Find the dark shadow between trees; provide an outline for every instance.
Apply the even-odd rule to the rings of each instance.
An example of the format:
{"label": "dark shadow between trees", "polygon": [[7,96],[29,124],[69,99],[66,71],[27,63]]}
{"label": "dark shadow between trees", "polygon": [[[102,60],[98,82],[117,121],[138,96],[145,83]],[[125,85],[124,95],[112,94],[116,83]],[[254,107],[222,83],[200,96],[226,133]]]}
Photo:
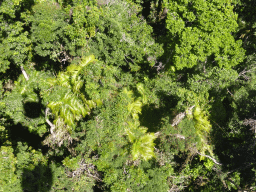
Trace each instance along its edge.
{"label": "dark shadow between trees", "polygon": [[147,127],[149,132],[157,132],[159,130],[162,117],[165,112],[163,108],[156,108],[154,104],[149,104],[151,105],[146,105],[142,107],[142,115],[141,113],[140,118],[141,126],[143,126]]}
{"label": "dark shadow between trees", "polygon": [[37,149],[42,149],[47,150],[45,146],[42,146],[42,142],[44,139],[44,137],[41,137],[37,134],[29,132],[28,128],[27,128],[23,126],[19,123],[16,125],[13,123],[11,126],[7,127],[6,127],[8,131],[9,138],[12,142],[14,146],[14,150],[17,142],[22,142],[26,143],[34,149],[39,150]]}
{"label": "dark shadow between trees", "polygon": [[[38,89],[34,89],[34,93],[36,93],[38,101],[39,102],[35,102],[27,101],[23,104],[24,111],[24,115],[29,118],[34,119],[45,115],[42,112],[42,111],[44,107],[42,103],[42,98],[40,96],[40,91]],[[25,97],[24,99],[26,99]]]}
{"label": "dark shadow between trees", "polygon": [[173,108],[177,105],[178,100],[179,99],[174,96],[167,95],[167,94],[161,91],[158,93],[158,97],[159,97],[161,101],[160,106],[156,106],[155,104],[144,105],[142,108],[142,112],[139,116],[140,121],[141,125],[147,127],[149,132],[155,132],[159,131],[160,127],[162,126],[161,123],[163,119],[164,118],[168,116],[169,116],[170,119],[172,119],[171,110]]}
{"label": "dark shadow between trees", "polygon": [[[238,100],[234,100],[233,98],[228,99],[228,97],[221,102],[217,106],[222,105],[222,111],[225,110],[226,116],[222,119],[218,116],[214,117],[212,136],[215,147],[214,151],[217,155],[223,165],[223,170],[230,173],[236,172],[240,173],[240,183],[246,184],[243,186],[239,186],[243,188],[250,185],[255,182],[255,173],[252,169],[252,167],[255,167],[256,156],[255,151],[256,143],[254,130],[251,130],[250,126],[243,123],[245,119],[252,118],[255,114],[255,100],[256,90],[250,90]],[[234,103],[236,104],[234,109]],[[218,118],[220,121],[219,123]]]}
{"label": "dark shadow between trees", "polygon": [[36,118],[40,116],[41,112],[41,108],[40,106],[41,104],[37,102],[26,102],[23,107],[24,107],[25,112],[25,116],[29,117],[30,118]]}
{"label": "dark shadow between trees", "polygon": [[24,192],[46,192],[50,191],[52,184],[53,176],[51,168],[42,164],[38,164],[33,170],[25,169],[23,169],[22,182],[22,187]]}

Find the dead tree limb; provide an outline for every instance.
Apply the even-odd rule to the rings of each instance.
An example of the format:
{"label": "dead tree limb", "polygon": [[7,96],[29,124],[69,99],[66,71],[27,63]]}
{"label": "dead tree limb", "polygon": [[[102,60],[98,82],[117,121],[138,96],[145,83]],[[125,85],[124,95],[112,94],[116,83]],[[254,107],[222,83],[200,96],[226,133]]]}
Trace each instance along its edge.
{"label": "dead tree limb", "polygon": [[177,125],[183,120],[186,115],[191,115],[192,113],[192,109],[196,106],[194,105],[188,109],[186,113],[186,111],[178,114],[178,116],[177,114],[173,120],[172,127],[173,125],[173,127]]}
{"label": "dead tree limb", "polygon": [[23,67],[24,66],[20,66],[22,72],[24,76],[27,81],[29,80],[29,77]]}
{"label": "dead tree limb", "polygon": [[54,135],[54,133],[55,125],[49,121],[48,117],[48,113],[50,109],[47,107],[45,111],[45,117],[47,124],[51,127],[50,130],[51,134]]}
{"label": "dead tree limb", "polygon": [[204,156],[212,160],[212,162],[213,160],[215,164],[221,165],[223,164],[219,163],[213,158],[207,155],[204,155],[198,152],[197,152],[199,155]]}

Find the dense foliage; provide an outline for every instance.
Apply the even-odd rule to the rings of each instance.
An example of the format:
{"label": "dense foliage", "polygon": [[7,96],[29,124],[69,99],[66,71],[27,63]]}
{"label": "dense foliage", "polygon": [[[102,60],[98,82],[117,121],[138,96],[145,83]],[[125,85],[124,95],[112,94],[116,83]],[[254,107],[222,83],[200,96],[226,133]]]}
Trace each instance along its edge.
{"label": "dense foliage", "polygon": [[255,35],[256,21],[253,15],[256,11],[255,3],[251,0],[107,0],[4,0],[0,2],[0,173],[0,191],[152,191],[256,191],[256,156],[255,152],[256,122],[255,115],[256,83],[256,46]]}

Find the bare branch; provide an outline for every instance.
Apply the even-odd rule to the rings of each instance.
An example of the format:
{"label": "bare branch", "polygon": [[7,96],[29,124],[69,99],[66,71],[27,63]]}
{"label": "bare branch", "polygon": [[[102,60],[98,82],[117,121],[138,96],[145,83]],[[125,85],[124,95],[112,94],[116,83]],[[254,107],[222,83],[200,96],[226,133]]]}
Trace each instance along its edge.
{"label": "bare branch", "polygon": [[181,139],[185,139],[185,136],[178,134],[174,134],[175,137],[176,135],[176,137]]}
{"label": "bare branch", "polygon": [[[173,120],[172,124],[171,124],[173,127],[177,125],[183,120],[186,115],[192,115],[192,109],[196,106],[194,105],[193,105],[184,112],[178,114],[178,116],[177,114]],[[172,134],[178,138],[185,139],[185,136],[178,134]],[[161,133],[162,132],[156,132],[155,135],[157,137],[159,137]]]}
{"label": "bare branch", "polygon": [[213,161],[214,161],[215,164],[221,165],[223,164],[219,163],[213,158],[207,155],[204,155],[198,152],[197,152],[199,155],[204,156],[211,159]]}
{"label": "bare branch", "polygon": [[228,88],[227,89],[228,93],[233,97],[235,96],[230,92]]}
{"label": "bare branch", "polygon": [[[187,114],[186,113],[186,112],[181,112],[183,113],[180,113],[177,115],[176,116],[173,120],[172,126],[175,126],[179,124],[184,118]],[[189,114],[190,116],[192,113],[192,109],[196,106],[194,105],[187,110],[188,115]]]}
{"label": "bare branch", "polygon": [[155,135],[155,137],[159,137],[161,133],[162,132],[157,132],[153,135]]}
{"label": "bare branch", "polygon": [[228,132],[225,132],[223,128],[218,125],[218,123],[216,123],[212,118],[211,121],[215,123],[226,135],[228,137],[230,136],[226,133]]}
{"label": "bare branch", "polygon": [[84,163],[83,161],[85,160],[82,160],[79,164],[79,168],[78,168],[72,172],[71,171],[71,176],[74,177],[79,177],[83,174],[87,174],[86,175],[95,179],[98,181],[103,182],[101,178],[98,176],[100,176],[98,172],[96,170],[95,166],[92,164]]}
{"label": "bare branch", "polygon": [[54,134],[54,132],[53,132],[55,128],[55,125],[49,121],[48,116],[47,118],[48,114],[48,111],[51,110],[47,107],[45,111],[45,117],[46,121],[51,128],[50,129],[51,134],[55,135]]}
{"label": "bare branch", "polygon": [[252,118],[248,119],[245,119],[243,123],[244,125],[248,126],[248,125],[252,128],[250,130],[254,131],[255,136],[256,138],[256,120],[255,120]]}
{"label": "bare branch", "polygon": [[22,72],[24,76],[27,81],[29,80],[29,77],[23,67],[24,66],[20,66]]}
{"label": "bare branch", "polygon": [[247,80],[251,79],[247,76],[245,74],[252,71],[252,70],[256,68],[256,67],[254,67],[248,70],[246,69],[248,68],[246,68],[238,74],[238,78],[235,80],[239,80],[237,79],[242,76],[243,77]]}
{"label": "bare branch", "polygon": [[173,123],[171,124],[173,127],[177,125],[182,121],[186,114],[185,112],[181,112],[183,113],[179,113],[178,116],[177,114],[173,120]]}
{"label": "bare branch", "polygon": [[86,172],[85,174],[96,179],[97,180],[101,182],[103,182],[103,180],[102,180],[98,177],[93,175]]}
{"label": "bare branch", "polygon": [[[171,134],[174,136],[181,139],[186,139],[185,136],[178,134]],[[159,137],[161,133],[162,132],[157,132],[153,135],[155,135],[155,137]]]}

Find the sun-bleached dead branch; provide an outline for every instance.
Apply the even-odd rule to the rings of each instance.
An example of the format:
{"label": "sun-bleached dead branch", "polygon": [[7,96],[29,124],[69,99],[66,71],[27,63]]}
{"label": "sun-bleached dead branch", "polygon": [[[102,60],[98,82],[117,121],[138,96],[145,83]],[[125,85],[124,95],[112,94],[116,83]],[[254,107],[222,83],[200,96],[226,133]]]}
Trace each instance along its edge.
{"label": "sun-bleached dead branch", "polygon": [[[178,114],[178,116],[177,114],[173,120],[172,124],[171,124],[173,127],[177,125],[183,120],[186,115],[192,115],[192,109],[196,106],[194,105],[193,105],[184,112]],[[186,139],[185,136],[178,134],[173,134],[173,136],[177,136],[175,137],[182,139]],[[159,137],[161,133],[162,132],[156,132],[155,135],[155,137]]]}
{"label": "sun-bleached dead branch", "polygon": [[70,173],[69,174],[70,177],[80,177],[80,176],[85,174],[89,177],[91,177],[100,182],[103,182],[101,178],[100,179],[100,175],[96,169],[96,168],[93,164],[89,163],[85,163],[83,159],[80,163],[79,161],[79,168],[78,168],[72,172]]}
{"label": "sun-bleached dead branch", "polygon": [[174,134],[175,137],[176,135],[176,137],[181,139],[185,139],[185,136],[178,134]]}
{"label": "sun-bleached dead branch", "polygon": [[250,119],[245,119],[243,123],[244,125],[248,126],[248,125],[252,128],[250,130],[254,131],[255,136],[256,138],[256,120],[252,118],[248,118]]}
{"label": "sun-bleached dead branch", "polygon": [[23,75],[28,82],[29,78],[29,77],[23,67],[24,66],[20,66],[21,70]]}
{"label": "sun-bleached dead branch", "polygon": [[223,164],[219,163],[213,158],[208,155],[204,155],[198,152],[196,152],[200,155],[206,157],[212,160],[212,162],[213,160],[215,164],[221,165]]}
{"label": "sun-bleached dead branch", "polygon": [[45,117],[47,124],[51,127],[50,130],[51,134],[55,135],[54,134],[55,125],[49,121],[48,117],[48,113],[50,109],[47,107],[45,111]]}
{"label": "sun-bleached dead branch", "polygon": [[249,80],[250,79],[247,75],[246,77],[246,73],[251,72],[256,68],[256,67],[254,67],[248,70],[246,69],[248,68],[246,68],[238,74],[238,78],[236,79],[237,81],[239,77],[243,77],[245,80]]}
{"label": "sun-bleached dead branch", "polygon": [[192,109],[196,106],[194,105],[188,109],[186,113],[186,111],[178,114],[178,116],[177,114],[173,120],[172,127],[173,125],[173,127],[177,125],[183,120],[186,115],[191,115],[192,113]]}
{"label": "sun-bleached dead branch", "polygon": [[227,92],[233,97],[235,96],[230,92],[228,88],[227,87]]}

